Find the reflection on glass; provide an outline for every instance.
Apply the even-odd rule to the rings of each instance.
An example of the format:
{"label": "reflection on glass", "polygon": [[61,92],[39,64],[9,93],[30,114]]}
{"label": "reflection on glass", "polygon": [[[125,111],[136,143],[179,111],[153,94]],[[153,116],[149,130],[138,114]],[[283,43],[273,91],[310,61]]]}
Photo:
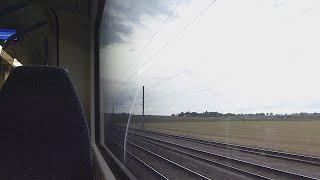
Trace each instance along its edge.
{"label": "reflection on glass", "polygon": [[[127,0],[121,1],[111,0],[106,2],[101,28],[100,60],[101,112],[104,123],[105,144],[138,179],[160,178],[187,179],[199,178],[210,179],[230,177],[231,179],[264,177],[277,179],[283,177],[291,179],[304,177],[313,178],[320,178],[320,130],[320,86],[317,82],[320,75],[318,69],[320,33],[317,21],[320,15],[319,3],[311,1],[295,1],[280,0],[256,2],[252,0],[239,1],[233,0],[224,1],[206,0]],[[182,171],[177,164],[185,168]],[[163,171],[164,167],[170,170]],[[214,164],[216,160],[220,165]]]}

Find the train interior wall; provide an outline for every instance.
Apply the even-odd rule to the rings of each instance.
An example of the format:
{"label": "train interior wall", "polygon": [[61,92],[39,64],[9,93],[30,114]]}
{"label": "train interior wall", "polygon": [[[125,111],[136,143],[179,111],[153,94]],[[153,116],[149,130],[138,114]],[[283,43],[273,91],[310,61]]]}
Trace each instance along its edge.
{"label": "train interior wall", "polygon": [[[90,130],[93,147],[93,153],[96,171],[96,179],[115,179],[107,164],[103,158],[95,143],[95,128],[94,124],[95,114],[95,106],[94,75],[95,45],[95,36],[97,20],[97,11],[100,0],[88,1],[90,0],[46,0],[42,1],[36,0],[3,0],[0,5],[0,10],[7,7],[27,3],[27,7],[13,11],[12,13],[0,16],[0,27],[11,28],[15,28],[19,31],[24,30],[34,24],[45,20],[47,24],[27,33],[17,41],[13,41],[5,50],[8,54],[17,59],[24,65],[35,65],[44,64],[44,40],[48,41],[47,56],[47,61],[48,65],[58,66],[68,69],[70,75],[76,90],[79,96],[85,112]],[[0,75],[0,88],[9,74],[11,67],[5,65],[3,70]],[[5,42],[1,42],[2,47]],[[56,18],[59,20],[57,25]]]}
{"label": "train interior wall", "polygon": [[[18,30],[24,30],[36,23],[43,21],[45,21],[49,23],[40,27],[32,31],[27,33],[17,41],[10,42],[9,46],[5,49],[8,54],[17,59],[24,65],[35,65],[44,64],[44,51],[43,47],[45,38],[48,42],[48,65],[57,65],[57,55],[59,60],[59,66],[68,69],[72,80],[83,105],[87,118],[90,118],[90,45],[89,40],[90,36],[89,15],[88,2],[83,3],[83,11],[78,11],[71,9],[66,9],[62,2],[56,2],[55,9],[58,20],[59,30],[59,53],[58,53],[55,43],[57,43],[57,34],[54,27],[55,18],[49,7],[47,7],[43,4],[31,4],[8,15],[0,17],[0,27],[6,27],[15,28]],[[9,68],[5,69],[1,74],[0,85],[2,85]],[[22,2],[16,2],[8,1],[6,6],[18,4]],[[70,7],[75,4],[69,3]],[[87,11],[86,14],[82,12]]]}

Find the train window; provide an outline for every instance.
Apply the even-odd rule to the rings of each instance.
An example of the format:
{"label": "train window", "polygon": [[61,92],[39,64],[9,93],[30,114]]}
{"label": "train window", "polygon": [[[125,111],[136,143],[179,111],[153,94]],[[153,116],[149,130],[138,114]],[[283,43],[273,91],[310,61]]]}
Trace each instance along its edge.
{"label": "train window", "polygon": [[320,179],[320,111],[319,58],[320,27],[317,23],[320,16],[319,2],[314,1],[284,0],[263,1],[245,0],[241,1],[233,0],[220,1],[216,0],[111,0],[106,1],[100,29],[100,54],[99,67],[100,113],[99,142],[107,151],[115,162],[128,177],[141,179]]}

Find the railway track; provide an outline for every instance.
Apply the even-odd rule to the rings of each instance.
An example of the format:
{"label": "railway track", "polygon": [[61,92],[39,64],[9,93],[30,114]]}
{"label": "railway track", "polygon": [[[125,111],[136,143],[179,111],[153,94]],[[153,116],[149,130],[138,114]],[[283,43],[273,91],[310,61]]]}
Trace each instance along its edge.
{"label": "railway track", "polygon": [[147,163],[145,162],[141,159],[133,154],[129,151],[125,149],[123,148],[125,147],[123,147],[117,143],[114,142],[115,145],[123,151],[124,151],[128,154],[134,159],[141,163],[144,166],[152,171],[154,175],[155,174],[157,176],[159,177],[157,178],[168,180],[170,179],[168,178],[164,175],[162,174],[158,171],[152,167]]}
{"label": "railway track", "polygon": [[[187,155],[198,160],[203,161],[212,165],[217,166],[220,168],[224,168],[225,169],[224,172],[224,178],[227,177],[233,174],[233,175],[240,176],[238,179],[253,179],[270,180],[271,178],[266,177],[253,173],[236,168],[228,165],[203,158],[199,157],[201,156],[191,155],[189,154]],[[195,171],[197,170],[192,170],[189,168],[184,167],[184,166],[179,164],[177,160],[169,160],[171,161],[175,164],[180,167],[183,167],[183,169],[188,169],[193,172],[200,177],[202,178],[200,179],[219,179],[223,178],[223,177],[218,178],[214,177],[206,177],[205,175],[201,175],[201,173],[197,172]],[[142,149],[142,146],[140,146],[132,142],[127,140],[127,142],[128,144],[136,146],[145,151],[152,152],[152,154],[157,154],[145,148]],[[124,141],[124,138],[116,135],[114,136]],[[176,179],[182,179],[184,178],[178,177],[173,178]],[[122,146],[117,143],[113,143],[115,144],[119,147],[120,146]],[[174,150],[175,152],[180,153],[182,152]],[[152,167],[150,168],[156,169],[156,167]],[[164,158],[168,160],[170,158]],[[212,170],[215,170],[215,168],[212,168]],[[152,143],[152,144],[157,145],[157,144]],[[159,147],[164,147],[160,145]],[[166,147],[164,148],[168,149],[168,147]],[[166,177],[165,175],[162,176]],[[188,154],[183,154],[186,155]]]}
{"label": "railway track", "polygon": [[[173,168],[179,171],[184,171],[179,173],[182,174],[187,177],[181,178],[186,179],[200,179],[211,180],[211,178],[207,177],[206,176],[201,174],[182,165],[181,165],[178,163],[169,159],[158,154],[143,147],[129,141],[126,142],[131,146],[149,154],[153,156],[157,159],[163,161],[168,164],[172,165],[171,168],[173,165]],[[113,143],[120,148],[128,153],[129,153],[129,155],[133,157],[139,161],[143,163],[143,165],[149,168],[156,174],[163,179],[169,179],[167,176],[161,173],[153,167],[139,158],[131,152],[127,150],[125,150],[123,146],[118,143],[114,142]],[[121,138],[119,138],[123,140],[125,139]]]}
{"label": "railway track", "polygon": [[[239,159],[218,154],[210,152],[193,147],[189,147],[185,145],[168,141],[160,138],[157,138],[130,131],[129,135],[132,140],[128,141],[129,145],[133,141],[143,142],[157,146],[170,151],[178,153],[182,155],[190,157],[217,167],[225,169],[234,173],[243,175],[252,179],[317,179],[317,178],[296,173],[271,167],[250,162]],[[116,127],[116,130],[122,133],[123,137],[125,132],[122,128]],[[176,136],[182,138],[190,139],[194,141],[199,139],[180,136]],[[175,137],[176,135],[160,133],[162,135],[167,135],[171,137]],[[311,163],[307,161],[302,161],[298,158],[298,162]],[[113,135],[118,138],[122,138],[123,142],[124,140],[120,135]],[[209,141],[200,139],[200,143],[207,142]],[[244,151],[251,154],[252,149]],[[283,158],[291,161],[295,159],[292,158]],[[278,156],[268,155],[269,156],[280,158]],[[160,134],[157,132],[151,132],[152,133]],[[255,154],[260,154],[262,153],[255,152]],[[142,131],[150,133],[150,131],[146,131]],[[142,132],[139,129],[138,132]],[[148,145],[144,146],[148,148]],[[314,162],[310,164],[315,164]]]}
{"label": "railway track", "polygon": [[[184,140],[191,142],[195,142],[201,144],[209,145],[211,146],[220,147],[233,150],[260,155],[272,157],[297,162],[305,163],[313,165],[320,166],[320,158],[318,157],[310,156],[299,154],[290,153],[271,150],[266,149],[247,146],[234,144],[220,142],[218,141],[209,140],[186,136],[171,134],[170,134],[159,132],[148,130],[134,129],[134,131],[151,133],[152,134],[156,134],[161,136]],[[125,130],[121,127],[113,127],[119,130]]]}

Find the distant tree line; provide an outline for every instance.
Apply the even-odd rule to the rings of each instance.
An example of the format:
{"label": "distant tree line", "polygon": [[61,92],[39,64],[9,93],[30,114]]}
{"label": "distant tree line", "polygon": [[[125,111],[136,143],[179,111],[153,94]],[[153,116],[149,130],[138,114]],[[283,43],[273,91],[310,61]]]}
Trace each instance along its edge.
{"label": "distant tree line", "polygon": [[320,115],[320,113],[307,113],[301,112],[301,113],[283,114],[265,113],[246,113],[248,114],[242,113],[237,113],[239,114],[231,113],[226,113],[214,112],[210,112],[206,111],[201,113],[188,111],[186,112],[182,112],[177,114],[173,114],[170,116],[187,117],[228,117],[237,116],[256,117],[262,117],[269,116],[278,117],[282,117],[301,116],[305,116],[316,115]]}

